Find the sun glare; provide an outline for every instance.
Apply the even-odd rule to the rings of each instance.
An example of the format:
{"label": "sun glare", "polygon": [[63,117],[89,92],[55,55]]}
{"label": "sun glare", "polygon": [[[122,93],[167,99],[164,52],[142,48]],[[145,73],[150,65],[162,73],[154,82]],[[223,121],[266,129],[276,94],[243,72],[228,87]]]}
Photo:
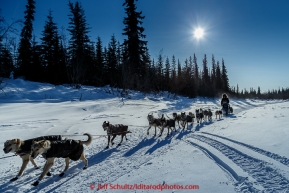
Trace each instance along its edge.
{"label": "sun glare", "polygon": [[202,28],[198,28],[196,29],[195,29],[194,33],[194,37],[198,39],[202,38],[204,35],[204,30]]}

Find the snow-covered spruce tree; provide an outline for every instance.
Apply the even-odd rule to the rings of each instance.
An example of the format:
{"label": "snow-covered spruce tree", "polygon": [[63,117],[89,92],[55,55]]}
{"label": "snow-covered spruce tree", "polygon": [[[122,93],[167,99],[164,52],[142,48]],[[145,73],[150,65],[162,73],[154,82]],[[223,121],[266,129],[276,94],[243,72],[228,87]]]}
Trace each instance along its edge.
{"label": "snow-covered spruce tree", "polygon": [[137,12],[136,9],[135,0],[126,0],[123,4],[125,7],[125,12],[128,17],[125,17],[123,22],[125,26],[124,30],[123,35],[127,37],[124,41],[123,46],[124,44],[124,63],[123,68],[126,70],[123,70],[123,87],[129,87],[127,88],[142,90],[144,86],[143,84],[145,79],[149,63],[148,55],[147,41],[142,40],[146,37],[143,33],[145,29],[141,26],[144,16],[142,16],[142,12]]}
{"label": "snow-covered spruce tree", "polygon": [[87,26],[86,20],[83,9],[80,3],[77,0],[75,3],[69,2],[69,6],[71,14],[68,15],[70,20],[68,30],[70,32],[70,36],[68,51],[69,57],[67,67],[68,65],[68,74],[71,84],[76,88],[80,88],[82,83],[89,82],[90,76],[86,76],[91,69],[93,65],[93,48],[89,39],[88,35],[89,29]]}
{"label": "snow-covered spruce tree", "polygon": [[32,39],[33,25],[35,9],[35,1],[33,0],[27,0],[27,3],[25,13],[24,11],[25,16],[24,25],[21,31],[20,37],[20,41],[18,49],[18,59],[19,75],[24,76],[29,80],[33,80],[32,79],[34,71],[32,61]]}

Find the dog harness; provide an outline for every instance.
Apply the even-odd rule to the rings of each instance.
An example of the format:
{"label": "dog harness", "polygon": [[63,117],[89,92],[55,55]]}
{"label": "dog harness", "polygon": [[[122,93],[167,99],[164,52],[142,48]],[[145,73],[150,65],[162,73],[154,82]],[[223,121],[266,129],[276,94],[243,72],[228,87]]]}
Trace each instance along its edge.
{"label": "dog harness", "polygon": [[110,124],[107,130],[107,134],[109,135],[118,134],[126,133],[128,128],[128,126],[121,124],[112,125]]}
{"label": "dog harness", "polygon": [[83,151],[83,145],[81,141],[75,140],[73,140],[69,139],[71,140],[53,141],[52,141],[50,145],[51,146],[50,150],[49,148],[45,154],[42,154],[45,159],[54,157],[61,158],[65,158],[69,157],[70,159],[75,161],[79,159]]}
{"label": "dog harness", "polygon": [[33,142],[33,141],[48,140],[53,141],[57,140],[61,140],[61,135],[52,135],[50,136],[43,136],[31,139],[26,140],[22,141],[24,142],[16,152],[16,154],[20,155],[24,155],[31,152],[31,146]]}

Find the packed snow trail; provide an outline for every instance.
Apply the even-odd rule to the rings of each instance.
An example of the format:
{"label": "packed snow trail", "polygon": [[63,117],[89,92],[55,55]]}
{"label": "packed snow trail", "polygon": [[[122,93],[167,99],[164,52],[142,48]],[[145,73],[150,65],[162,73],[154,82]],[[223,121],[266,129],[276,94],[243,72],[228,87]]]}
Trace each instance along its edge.
{"label": "packed snow trail", "polygon": [[229,146],[218,141],[204,136],[198,135],[191,135],[190,138],[196,139],[203,142],[208,144],[218,150],[240,167],[257,181],[261,185],[264,187],[265,192],[289,192],[289,180],[279,173],[277,170],[270,167],[270,164],[262,160],[257,159],[252,157]]}
{"label": "packed snow trail", "polygon": [[246,177],[239,176],[229,165],[228,165],[218,157],[212,153],[212,152],[198,144],[188,140],[185,140],[183,141],[199,149],[204,152],[205,155],[209,158],[215,161],[216,164],[226,173],[232,178],[233,183],[235,187],[236,192],[258,192],[259,190],[255,188],[251,182],[250,183]]}
{"label": "packed snow trail", "polygon": [[271,158],[287,166],[289,166],[289,159],[284,156],[279,155],[275,153],[270,152],[247,144],[234,140],[221,136],[214,134],[213,134],[206,132],[202,132],[200,133],[205,134],[213,136],[230,141],[237,144],[241,145],[250,149],[256,152]]}

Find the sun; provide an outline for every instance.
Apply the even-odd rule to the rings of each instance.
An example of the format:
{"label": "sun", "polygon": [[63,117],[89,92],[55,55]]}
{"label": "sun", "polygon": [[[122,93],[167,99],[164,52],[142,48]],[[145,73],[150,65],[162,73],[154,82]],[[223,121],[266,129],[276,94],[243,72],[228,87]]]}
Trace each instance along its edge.
{"label": "sun", "polygon": [[194,30],[194,37],[197,39],[199,39],[203,37],[204,35],[204,30],[202,28],[198,28]]}

